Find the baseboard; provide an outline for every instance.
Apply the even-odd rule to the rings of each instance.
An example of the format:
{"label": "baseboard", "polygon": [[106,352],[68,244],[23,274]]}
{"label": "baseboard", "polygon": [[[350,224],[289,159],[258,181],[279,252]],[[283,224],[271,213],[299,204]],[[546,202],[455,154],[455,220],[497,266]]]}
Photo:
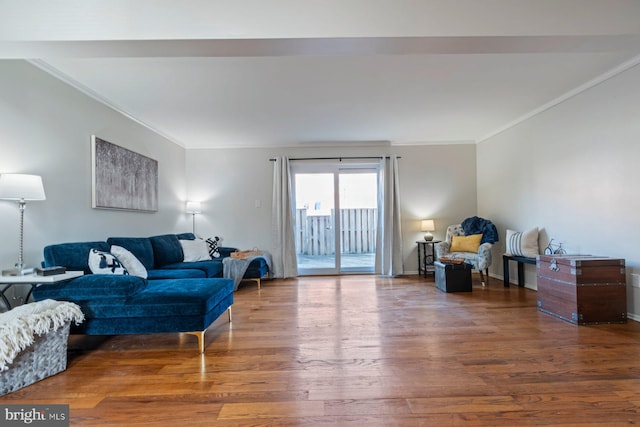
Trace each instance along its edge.
{"label": "baseboard", "polygon": [[[500,281],[504,283],[504,276],[502,275],[489,273],[490,277]],[[517,288],[518,284],[517,279],[513,280],[509,281],[510,286],[516,286]],[[524,288],[537,292],[537,289],[536,289],[526,285],[528,284],[525,282]]]}

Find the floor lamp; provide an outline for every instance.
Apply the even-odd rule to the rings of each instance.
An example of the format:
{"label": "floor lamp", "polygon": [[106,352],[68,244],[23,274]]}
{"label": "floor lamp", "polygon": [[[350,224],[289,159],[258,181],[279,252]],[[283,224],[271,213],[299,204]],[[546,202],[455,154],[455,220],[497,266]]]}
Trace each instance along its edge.
{"label": "floor lamp", "polygon": [[186,206],[186,212],[192,215],[192,231],[195,237],[196,234],[195,219],[196,214],[200,214],[201,212],[201,203],[196,201],[187,201]]}
{"label": "floor lamp", "polygon": [[22,275],[32,273],[34,269],[26,269],[23,258],[24,214],[26,205],[26,201],[37,201],[46,199],[41,177],[37,175],[17,174],[0,174],[0,200],[7,200],[18,201],[20,213],[19,244],[19,257],[14,269],[3,271],[3,275]]}

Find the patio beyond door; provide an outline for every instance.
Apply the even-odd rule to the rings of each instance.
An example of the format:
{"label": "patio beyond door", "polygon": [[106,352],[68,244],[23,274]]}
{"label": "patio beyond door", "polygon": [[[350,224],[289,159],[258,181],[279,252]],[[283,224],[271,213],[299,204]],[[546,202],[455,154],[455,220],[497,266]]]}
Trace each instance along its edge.
{"label": "patio beyond door", "polygon": [[298,263],[298,271],[301,275],[351,273],[363,273],[374,272],[377,219],[378,172],[372,165],[322,165],[300,164],[293,168],[294,182],[294,194],[296,210],[295,219],[295,239]]}

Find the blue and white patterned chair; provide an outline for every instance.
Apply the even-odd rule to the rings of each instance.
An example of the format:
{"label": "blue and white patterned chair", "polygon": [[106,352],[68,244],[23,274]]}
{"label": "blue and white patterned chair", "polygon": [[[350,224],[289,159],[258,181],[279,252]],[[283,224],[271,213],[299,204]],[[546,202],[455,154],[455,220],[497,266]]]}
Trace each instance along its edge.
{"label": "blue and white patterned chair", "polygon": [[457,224],[448,226],[446,233],[445,241],[435,244],[436,258],[440,259],[441,257],[448,256],[465,259],[466,263],[471,264],[473,269],[479,271],[483,287],[485,284],[484,271],[486,274],[488,285],[489,275],[488,269],[491,264],[492,258],[492,243],[482,243],[479,247],[477,253],[471,252],[450,252],[452,236],[464,236],[465,234],[461,224]]}

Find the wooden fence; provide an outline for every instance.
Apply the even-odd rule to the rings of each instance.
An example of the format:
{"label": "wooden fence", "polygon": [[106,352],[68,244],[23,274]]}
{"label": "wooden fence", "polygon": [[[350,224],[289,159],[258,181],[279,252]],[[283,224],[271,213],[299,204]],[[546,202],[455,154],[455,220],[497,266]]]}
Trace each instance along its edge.
{"label": "wooden fence", "polygon": [[[334,209],[327,215],[307,215],[307,209],[296,209],[296,227],[295,234],[297,253],[303,255],[335,255],[335,232],[332,225],[334,221]],[[375,253],[375,249],[377,222],[377,209],[340,209],[340,234],[341,254]]]}

